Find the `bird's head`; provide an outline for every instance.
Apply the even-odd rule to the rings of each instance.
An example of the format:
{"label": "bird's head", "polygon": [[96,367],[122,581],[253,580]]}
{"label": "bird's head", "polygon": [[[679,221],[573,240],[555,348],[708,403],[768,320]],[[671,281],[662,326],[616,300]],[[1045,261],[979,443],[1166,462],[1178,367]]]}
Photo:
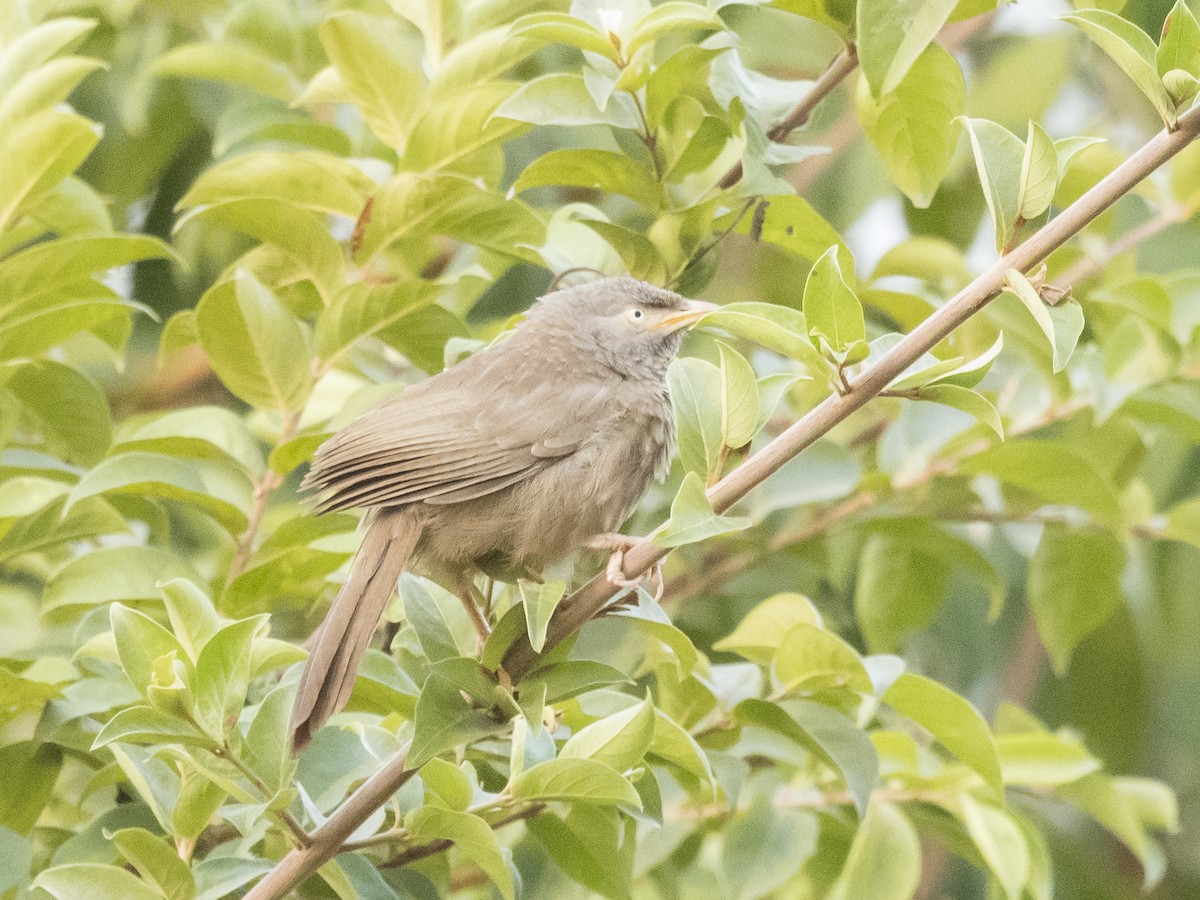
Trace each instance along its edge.
{"label": "bird's head", "polygon": [[556,291],[544,297],[530,318],[567,335],[582,348],[599,351],[607,365],[626,377],[661,377],[679,348],[684,332],[718,307],[710,303],[690,299],[624,275]]}

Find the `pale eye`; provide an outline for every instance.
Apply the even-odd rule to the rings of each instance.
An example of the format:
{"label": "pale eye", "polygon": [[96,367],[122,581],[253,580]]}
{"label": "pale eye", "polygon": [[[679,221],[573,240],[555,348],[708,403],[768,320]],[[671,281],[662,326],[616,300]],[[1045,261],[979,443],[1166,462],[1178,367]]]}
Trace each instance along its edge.
{"label": "pale eye", "polygon": [[636,322],[643,320],[645,316],[645,312],[639,308],[633,308],[629,310],[628,315],[630,319]]}

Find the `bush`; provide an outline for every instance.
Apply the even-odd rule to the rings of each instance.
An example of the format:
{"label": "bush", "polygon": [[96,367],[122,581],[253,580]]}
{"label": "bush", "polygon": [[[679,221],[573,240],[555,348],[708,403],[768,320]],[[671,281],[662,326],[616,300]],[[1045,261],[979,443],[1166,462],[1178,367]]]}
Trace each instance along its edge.
{"label": "bush", "polygon": [[[1059,25],[1041,8],[994,11],[986,0],[730,3],[561,0],[328,3],[211,0],[204,4],[100,3],[11,5],[0,11],[0,623],[0,897],[119,898],[531,896],[814,898],[1195,896],[1200,890],[1195,838],[1170,837],[1197,790],[1194,701],[1200,532],[1197,491],[1200,153],[1196,150],[1200,28],[1186,3],[1079,4]],[[294,759],[285,734],[304,647],[357,544],[355,515],[312,516],[298,494],[299,474],[326,436],[399,389],[485,346],[556,280],[586,279],[588,270],[633,276],[722,302],[670,371],[681,453],[635,514],[631,568],[670,554],[662,604],[643,591],[614,606],[588,557],[564,581],[487,585],[492,636],[481,650],[459,601],[435,583],[406,574],[345,711]]]}

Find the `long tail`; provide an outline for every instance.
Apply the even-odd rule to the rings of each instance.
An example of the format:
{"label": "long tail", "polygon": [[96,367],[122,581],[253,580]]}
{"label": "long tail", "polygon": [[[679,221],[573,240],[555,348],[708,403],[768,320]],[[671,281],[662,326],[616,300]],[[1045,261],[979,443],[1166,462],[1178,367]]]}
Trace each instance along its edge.
{"label": "long tail", "polygon": [[301,750],[328,719],[344,707],[350,696],[360,663],[399,577],[411,558],[421,533],[421,522],[410,512],[384,510],[374,518],[352,563],[349,575],[317,633],[301,678],[290,725],[293,753]]}

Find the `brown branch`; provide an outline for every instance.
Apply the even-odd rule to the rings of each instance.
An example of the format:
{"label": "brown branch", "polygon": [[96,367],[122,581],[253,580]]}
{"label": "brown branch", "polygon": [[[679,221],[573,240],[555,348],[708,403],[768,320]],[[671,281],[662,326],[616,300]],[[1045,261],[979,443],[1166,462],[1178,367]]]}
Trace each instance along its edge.
{"label": "brown branch", "polygon": [[[794,131],[806,123],[815,109],[858,65],[856,49],[852,43],[843,48],[801,101],[775,126],[767,133],[771,141],[782,142]],[[723,189],[731,187],[739,181],[743,174],[743,166],[739,160],[722,178],[718,186]]]}
{"label": "brown branch", "polygon": [[[999,260],[911,332],[888,353],[855,380],[847,393],[832,395],[708,491],[708,498],[718,513],[726,509],[875,396],[905,370],[1000,293],[1007,270],[1029,271],[1200,134],[1199,108],[1181,116],[1175,132],[1161,132],[1014,251]],[[246,900],[279,900],[335,855],[353,832],[415,774],[401,753],[372,776],[326,823],[312,833],[312,846],[292,850],[246,896]],[[545,653],[605,609],[616,592],[600,574],[560,603],[548,628]],[[641,573],[668,553],[644,537],[625,554],[625,575]],[[538,659],[526,640],[519,640],[506,657],[503,667],[517,682]]]}
{"label": "brown branch", "polygon": [[[397,868],[442,852],[452,846],[452,841],[445,839],[440,839],[428,843],[408,848],[402,851],[380,864],[379,868]],[[539,814],[545,809],[545,805],[541,803],[536,803],[502,818],[491,824],[493,831],[513,822],[530,818]]]}
{"label": "brown branch", "polygon": [[[253,487],[253,503],[245,529],[238,539],[234,556],[228,571],[227,583],[232,583],[244,570],[248,563],[271,496],[284,481],[284,476],[268,466],[266,471]],[[281,446],[294,438],[297,432],[300,416],[300,412],[288,412],[284,414],[283,422],[277,442],[277,446]]]}
{"label": "brown branch", "polygon": [[[707,492],[715,512],[723,512],[869,401],[920,358],[995,298],[1002,291],[1007,270],[1030,271],[1200,134],[1200,108],[1183,115],[1175,132],[1160,132],[1093,187],[1013,251],[1005,255],[910,332],[883,357],[859,375],[847,392],[830,396]],[[560,603],[551,620],[543,652],[547,652],[604,610],[616,593],[602,573]],[[650,568],[669,552],[644,537],[626,552],[624,571],[629,578]],[[504,670],[517,683],[539,658],[524,638],[518,640],[505,657]]]}

